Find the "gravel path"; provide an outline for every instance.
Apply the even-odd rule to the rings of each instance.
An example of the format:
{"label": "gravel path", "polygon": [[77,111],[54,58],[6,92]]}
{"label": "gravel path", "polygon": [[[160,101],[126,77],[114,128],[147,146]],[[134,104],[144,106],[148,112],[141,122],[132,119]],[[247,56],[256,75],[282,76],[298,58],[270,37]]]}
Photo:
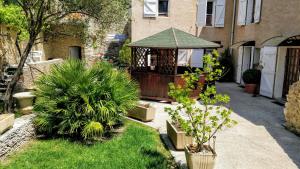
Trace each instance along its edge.
{"label": "gravel path", "polygon": [[[217,85],[219,92],[229,94],[231,97],[231,101],[229,107],[235,110],[232,117],[240,123],[233,128],[224,130],[217,135],[216,150],[218,155],[216,162],[215,169],[296,169],[300,167],[300,138],[292,133],[284,129],[282,125],[284,122],[283,107],[272,103],[273,100],[263,97],[252,97],[252,95],[244,93],[242,88],[233,83],[222,83]],[[159,131],[163,140],[176,160],[184,169],[186,166],[185,156],[183,151],[175,151],[166,134],[166,120],[169,119],[168,114],[164,111],[164,107],[169,106],[175,106],[166,103],[152,102],[147,101],[157,108],[156,117],[154,121],[145,124],[154,128]]]}

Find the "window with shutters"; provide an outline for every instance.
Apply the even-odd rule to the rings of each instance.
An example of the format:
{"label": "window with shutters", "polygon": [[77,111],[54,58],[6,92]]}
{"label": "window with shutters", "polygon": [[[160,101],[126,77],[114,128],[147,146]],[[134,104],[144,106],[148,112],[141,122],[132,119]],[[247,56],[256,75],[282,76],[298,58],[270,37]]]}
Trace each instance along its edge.
{"label": "window with shutters", "polygon": [[262,0],[239,0],[239,4],[238,21],[238,25],[245,25],[253,23],[257,23],[260,22],[261,8],[261,6]]}
{"label": "window with shutters", "polygon": [[169,0],[159,0],[159,11],[158,15],[161,16],[168,16]]}
{"label": "window with shutters", "polygon": [[226,0],[198,0],[197,19],[197,25],[203,27],[203,26],[220,27],[224,27],[225,21],[225,12]]}

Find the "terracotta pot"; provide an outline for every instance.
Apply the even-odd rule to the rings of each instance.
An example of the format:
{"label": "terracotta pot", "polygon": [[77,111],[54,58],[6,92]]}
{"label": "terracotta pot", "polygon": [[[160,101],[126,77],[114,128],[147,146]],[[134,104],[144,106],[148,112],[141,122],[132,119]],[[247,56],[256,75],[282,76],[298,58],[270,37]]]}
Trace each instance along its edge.
{"label": "terracotta pot", "polygon": [[0,134],[2,134],[6,131],[13,127],[14,122],[15,118],[15,115],[13,114],[1,114],[0,117]]}
{"label": "terracotta pot", "polygon": [[244,89],[246,93],[252,94],[256,94],[257,92],[257,84],[245,84],[245,89]]}
{"label": "terracotta pot", "polygon": [[129,111],[128,112],[127,116],[140,120],[144,122],[148,122],[154,120],[155,116],[155,113],[156,109],[149,104],[143,104],[139,103],[135,108]]}
{"label": "terracotta pot", "polygon": [[174,146],[177,150],[183,150],[186,145],[191,144],[192,144],[193,138],[189,136],[186,136],[186,133],[182,131],[178,131],[176,128],[171,122],[167,120],[166,122],[167,124],[167,134]]}
{"label": "terracotta pot", "polygon": [[34,95],[30,92],[20,92],[22,93],[17,93],[12,96],[17,99],[18,107],[20,112],[24,115],[32,113],[33,107],[33,100],[34,102],[35,95]]}
{"label": "terracotta pot", "polygon": [[211,152],[207,153],[203,152],[195,153],[191,153],[186,145],[185,149],[185,153],[187,164],[189,169],[213,169],[214,167],[216,155]]}

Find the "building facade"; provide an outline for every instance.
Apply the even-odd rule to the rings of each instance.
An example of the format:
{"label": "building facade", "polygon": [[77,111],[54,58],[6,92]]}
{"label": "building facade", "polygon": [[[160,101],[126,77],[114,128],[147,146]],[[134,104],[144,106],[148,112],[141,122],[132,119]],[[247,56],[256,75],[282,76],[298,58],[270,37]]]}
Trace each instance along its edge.
{"label": "building facade", "polygon": [[[132,41],[136,41],[148,36],[169,28],[174,27],[208,40],[220,43],[223,47],[220,51],[230,47],[232,52],[233,60],[235,67],[235,81],[243,86],[242,75],[244,71],[258,66],[262,69],[262,73],[260,89],[260,94],[271,98],[284,99],[290,85],[299,80],[300,70],[300,23],[299,25],[300,17],[297,13],[300,9],[300,0],[289,0],[288,2],[280,0],[142,0],[132,0],[132,19],[131,29]],[[197,55],[203,55],[204,52],[198,52]],[[201,59],[201,56],[197,57]]]}

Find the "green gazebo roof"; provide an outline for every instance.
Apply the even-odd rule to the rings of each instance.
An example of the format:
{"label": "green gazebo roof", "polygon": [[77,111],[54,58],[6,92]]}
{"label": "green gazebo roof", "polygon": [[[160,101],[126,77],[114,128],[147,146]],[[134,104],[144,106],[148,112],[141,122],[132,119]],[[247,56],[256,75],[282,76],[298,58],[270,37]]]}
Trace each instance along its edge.
{"label": "green gazebo roof", "polygon": [[161,32],[143,39],[129,44],[130,47],[137,47],[160,48],[177,49],[175,48],[182,49],[192,49],[213,48],[219,48],[220,46],[219,44],[202,39],[193,35],[180,30],[174,28],[170,28]]}

